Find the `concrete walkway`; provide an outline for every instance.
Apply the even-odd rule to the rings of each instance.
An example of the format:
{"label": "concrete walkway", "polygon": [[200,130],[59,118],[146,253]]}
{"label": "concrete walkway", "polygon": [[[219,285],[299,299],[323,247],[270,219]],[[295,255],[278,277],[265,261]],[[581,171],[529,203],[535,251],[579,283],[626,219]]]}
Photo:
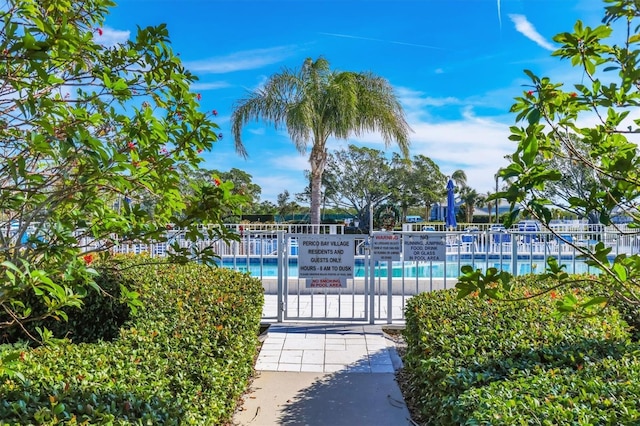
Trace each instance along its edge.
{"label": "concrete walkway", "polygon": [[233,420],[233,425],[299,425],[318,426],[361,425],[400,426],[413,424],[393,372],[402,365],[395,348],[395,343],[384,334],[380,325],[314,324],[274,324],[270,326],[256,363],[256,376]]}

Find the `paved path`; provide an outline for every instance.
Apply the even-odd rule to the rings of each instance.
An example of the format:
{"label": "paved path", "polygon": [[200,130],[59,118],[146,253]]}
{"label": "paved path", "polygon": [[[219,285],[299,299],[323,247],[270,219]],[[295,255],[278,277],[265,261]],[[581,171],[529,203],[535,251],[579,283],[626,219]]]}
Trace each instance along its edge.
{"label": "paved path", "polygon": [[267,338],[264,342],[255,366],[257,370],[268,371],[313,372],[323,372],[328,373],[337,371],[367,373],[394,373],[393,357],[397,358],[394,342],[384,335],[380,326],[372,325],[350,325],[302,324],[298,325],[274,324],[269,328]]}
{"label": "paved path", "polygon": [[244,396],[241,408],[233,418],[234,425],[249,425],[268,426],[272,425],[345,426],[371,425],[390,426],[412,425],[410,416],[393,373],[402,365],[395,348],[395,343],[383,333],[381,325],[322,324],[315,323],[297,324],[284,323],[270,326],[256,363],[257,375],[250,388],[250,392]]}

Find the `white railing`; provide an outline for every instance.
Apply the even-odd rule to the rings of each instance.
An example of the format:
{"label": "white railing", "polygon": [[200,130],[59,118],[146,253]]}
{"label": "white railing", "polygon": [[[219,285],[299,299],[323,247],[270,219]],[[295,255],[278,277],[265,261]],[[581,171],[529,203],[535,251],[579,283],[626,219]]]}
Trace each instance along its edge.
{"label": "white railing", "polygon": [[[149,244],[119,240],[114,235],[108,243],[92,240],[78,231],[78,245],[86,250],[109,247],[112,253],[148,254],[153,257],[164,257],[171,249],[169,244],[177,242],[183,248],[198,248],[211,247],[220,257],[218,266],[249,273],[261,280],[267,294],[278,295],[290,318],[301,318],[301,308],[292,302],[309,299],[309,303],[326,307],[331,303],[342,303],[347,299],[375,307],[368,315],[369,319],[403,320],[403,315],[398,318],[386,317],[379,309],[399,298],[402,308],[412,295],[422,292],[450,288],[454,286],[464,264],[485,271],[492,267],[518,275],[544,271],[548,258],[555,257],[570,273],[593,272],[580,258],[580,247],[591,248],[601,242],[612,249],[609,258],[622,254],[640,254],[640,234],[636,229],[595,226],[583,224],[562,224],[554,227],[552,231],[526,231],[516,228],[505,230],[498,227],[467,227],[454,231],[445,231],[443,226],[423,229],[411,224],[403,231],[395,233],[404,236],[416,233],[442,235],[446,242],[445,258],[440,261],[418,262],[413,261],[375,262],[372,267],[368,234],[355,235],[355,253],[354,278],[349,280],[348,289],[306,289],[305,280],[297,278],[298,243],[297,236],[305,233],[345,235],[345,227],[341,225],[319,225],[230,224],[226,226],[238,236],[238,241],[202,240],[192,243],[186,240],[182,230],[167,230],[168,242]],[[345,320],[365,320],[353,304],[349,315],[343,314]],[[280,294],[283,288],[287,289],[287,295]],[[373,297],[375,302],[368,303],[368,297]],[[332,297],[338,297],[338,302],[333,301]],[[387,312],[393,311],[387,305]]]}
{"label": "white railing", "polygon": [[[522,271],[542,270],[547,259],[553,256],[567,263],[569,272],[573,272],[580,255],[580,247],[592,248],[599,242],[612,249],[611,257],[621,254],[640,254],[640,230],[622,225],[607,227],[576,222],[552,224],[552,231],[522,231],[515,227],[507,231],[494,225],[482,227],[466,226],[466,230],[444,231],[444,225],[431,225],[423,231],[421,224],[404,224],[401,234],[409,232],[435,232],[446,235],[446,259],[441,269],[451,271],[466,263],[484,269],[494,266],[504,268],[506,264],[516,275]],[[342,225],[264,224],[230,224],[224,225],[239,237],[239,241],[201,240],[193,244],[185,239],[183,231],[174,229],[167,231],[168,242],[150,244],[121,240],[114,236],[107,242],[93,240],[80,230],[77,232],[78,246],[87,251],[109,248],[112,253],[146,253],[153,257],[164,257],[170,250],[170,244],[176,242],[183,248],[198,248],[211,247],[220,257],[220,266],[250,271],[259,277],[272,276],[273,263],[278,253],[278,234],[345,234],[346,228]],[[368,234],[356,235],[356,256],[363,256],[368,248]],[[286,249],[293,262],[297,256],[297,239],[288,240]],[[528,263],[529,268],[521,269],[522,263]]]}
{"label": "white railing", "polygon": [[[622,230],[600,227],[585,227],[581,230],[571,229],[559,229],[554,232],[546,231],[520,231],[516,230],[502,231],[479,230],[443,232],[435,231],[446,235],[447,247],[447,262],[457,262],[461,260],[479,265],[491,263],[495,260],[523,259],[546,260],[550,255],[571,260],[580,256],[580,247],[591,248],[600,242],[612,249],[611,256],[622,254],[635,254],[640,252],[640,233],[634,229]],[[259,264],[261,259],[276,259],[278,249],[278,233],[297,234],[309,232],[321,233],[344,234],[343,225],[329,225],[318,227],[307,225],[273,225],[235,224],[227,226],[235,231],[239,237],[239,241],[202,240],[195,243],[197,248],[210,247],[221,257],[221,265],[235,268],[246,267],[252,263]],[[120,241],[110,249],[114,253],[146,253],[154,257],[166,255],[170,248],[168,243],[145,244],[128,241]],[[368,247],[368,235],[356,236],[356,256],[365,254]],[[172,230],[168,236],[169,241],[178,241],[181,247],[188,248],[192,244],[183,238],[180,231]],[[87,250],[98,248],[101,244],[85,237],[78,243]],[[286,248],[290,256],[295,259],[297,255],[297,242],[295,238],[289,241]]]}

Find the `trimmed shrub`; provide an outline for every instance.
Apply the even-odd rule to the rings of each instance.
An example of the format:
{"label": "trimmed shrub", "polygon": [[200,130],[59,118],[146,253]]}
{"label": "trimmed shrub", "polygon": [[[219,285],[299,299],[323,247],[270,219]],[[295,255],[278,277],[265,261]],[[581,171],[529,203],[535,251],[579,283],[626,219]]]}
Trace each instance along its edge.
{"label": "trimmed shrub", "polygon": [[[476,424],[475,410],[485,406],[483,413],[492,413],[494,400],[487,401],[485,390],[503,387],[526,396],[528,389],[522,381],[534,383],[544,376],[565,375],[559,382],[571,383],[573,373],[584,370],[583,374],[599,375],[598,365],[606,361],[614,364],[638,348],[629,341],[628,326],[615,310],[609,310],[603,316],[590,318],[563,317],[554,319],[555,304],[561,295],[551,291],[540,297],[520,302],[497,302],[471,297],[457,299],[455,290],[418,295],[410,300],[406,309],[407,324],[405,334],[408,347],[404,363],[410,381],[406,396],[414,407],[419,407],[419,417],[428,425]],[[533,276],[519,278],[520,286],[513,295],[524,297],[546,287],[544,283],[536,283]],[[534,419],[549,407],[542,405],[538,407],[530,407],[517,413],[522,419]],[[520,381],[521,387],[510,387],[512,382]],[[524,420],[510,424],[527,424]],[[568,395],[555,395],[561,399]],[[584,294],[575,294],[579,299]]]}
{"label": "trimmed shrub", "polygon": [[[25,328],[31,336],[38,336],[36,328],[46,328],[52,332],[53,337],[70,339],[75,343],[85,343],[96,342],[100,340],[110,341],[119,336],[120,328],[129,318],[130,310],[127,304],[121,300],[121,284],[128,288],[133,284],[130,279],[126,279],[114,268],[96,266],[99,273],[95,280],[100,289],[89,287],[82,301],[82,308],[69,307],[64,310],[68,317],[66,321],[61,319],[50,317],[26,323]],[[47,311],[40,298],[31,293],[22,301],[33,310],[32,317],[36,317]],[[22,339],[34,343],[22,328],[16,326],[6,330],[6,341],[15,342]]]}
{"label": "trimmed shrub", "polygon": [[[119,339],[91,344],[66,344],[29,350],[21,349],[19,371],[28,379],[23,383],[11,377],[0,384],[0,393],[4,396],[0,406],[0,424],[55,424],[64,423],[111,424],[225,424],[230,420],[239,397],[246,388],[257,352],[261,313],[264,295],[260,281],[246,274],[194,264],[184,266],[153,264],[133,267],[134,260],[120,258],[117,264],[124,279],[132,279],[132,290],[138,291],[143,305],[120,330]],[[14,349],[6,346],[0,349],[0,357]]]}
{"label": "trimmed shrub", "polygon": [[491,425],[509,425],[528,424],[559,425],[564,424],[587,425],[631,425],[640,423],[640,408],[638,404],[638,395],[640,395],[640,362],[637,358],[639,354],[628,353],[616,358],[604,358],[579,369],[547,369],[531,374],[523,372],[507,381],[496,381],[485,387],[471,388],[459,397],[457,418],[465,420],[466,424]]}
{"label": "trimmed shrub", "polygon": [[629,324],[631,336],[633,341],[640,342],[640,305],[636,305],[614,298],[611,303],[611,307],[619,311],[621,317]]}

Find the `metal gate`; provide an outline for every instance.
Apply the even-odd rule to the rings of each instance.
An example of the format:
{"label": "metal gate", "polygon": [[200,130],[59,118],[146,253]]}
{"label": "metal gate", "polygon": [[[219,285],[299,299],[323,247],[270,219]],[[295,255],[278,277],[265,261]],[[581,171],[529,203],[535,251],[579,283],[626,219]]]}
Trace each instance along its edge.
{"label": "metal gate", "polygon": [[[288,320],[303,321],[327,321],[366,322],[385,321],[389,323],[404,320],[404,308],[407,301],[412,295],[424,291],[434,290],[433,282],[417,279],[413,282],[405,277],[392,277],[393,262],[375,261],[371,255],[371,244],[369,235],[347,235],[341,234],[329,236],[318,235],[315,239],[332,238],[333,240],[352,241],[354,275],[346,279],[343,287],[330,287],[316,288],[309,286],[309,278],[300,278],[301,272],[298,268],[302,248],[298,242],[314,237],[307,234],[296,234],[280,232],[278,236],[278,262],[277,303],[279,308],[277,318],[279,322]],[[402,233],[393,233],[402,238]]]}
{"label": "metal gate", "polygon": [[[436,231],[432,228],[420,231],[410,230],[398,232],[373,232],[371,236],[366,234],[344,235],[333,225],[327,228],[266,230],[247,231],[240,228],[241,240],[233,243],[223,255],[224,266],[248,272],[262,280],[265,291],[265,305],[263,309],[263,319],[280,321],[289,320],[369,322],[382,321],[391,322],[404,320],[404,308],[408,299],[419,293],[452,288],[458,279],[461,267],[467,265],[484,271],[494,268],[518,275],[544,270],[548,258],[554,256],[573,273],[594,273],[584,262],[580,263],[576,247],[567,243],[573,240],[588,246],[602,241],[612,249],[611,257],[624,253],[637,253],[640,239],[626,234],[587,230],[559,235],[541,231],[495,230]],[[300,278],[297,269],[299,257],[298,239],[311,234],[354,239],[353,254],[354,276],[346,280],[344,288],[308,288],[306,278]],[[401,240],[401,246],[384,253],[377,238],[381,233]]]}
{"label": "metal gate", "polygon": [[[364,241],[359,241],[356,236],[343,234],[327,235],[294,234],[281,232],[279,236],[278,271],[278,304],[280,308],[278,314],[278,321],[289,320],[297,320],[366,322],[370,320],[369,310],[367,305],[369,292],[367,275],[359,277],[370,259],[364,248]],[[329,285],[321,287],[312,286],[314,280],[310,278],[299,278],[304,273],[298,269],[299,265],[298,260],[300,255],[306,248],[299,246],[299,241],[316,238],[320,241],[329,238],[342,240],[353,244],[348,247],[353,250],[354,262],[354,278],[344,278],[344,286],[340,287]],[[340,280],[330,278],[324,281],[332,284]],[[334,252],[330,249],[322,252]]]}

